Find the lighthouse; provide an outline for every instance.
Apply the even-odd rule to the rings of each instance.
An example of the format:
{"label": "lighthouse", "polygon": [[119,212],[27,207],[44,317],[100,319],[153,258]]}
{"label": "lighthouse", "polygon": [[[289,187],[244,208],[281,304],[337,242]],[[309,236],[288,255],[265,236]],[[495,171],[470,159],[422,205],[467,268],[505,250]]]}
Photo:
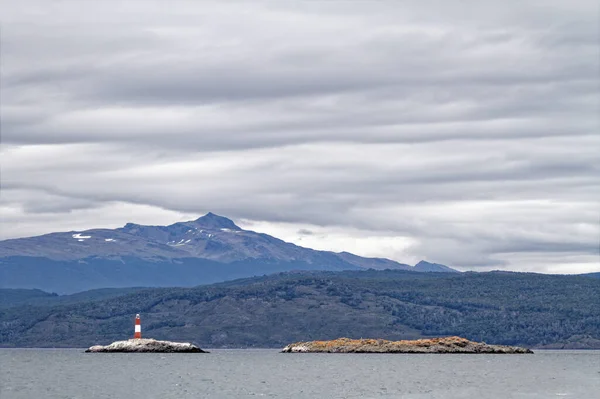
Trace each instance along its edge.
{"label": "lighthouse", "polygon": [[141,333],[141,322],[140,315],[138,314],[136,314],[135,320],[134,339],[140,339],[142,338]]}

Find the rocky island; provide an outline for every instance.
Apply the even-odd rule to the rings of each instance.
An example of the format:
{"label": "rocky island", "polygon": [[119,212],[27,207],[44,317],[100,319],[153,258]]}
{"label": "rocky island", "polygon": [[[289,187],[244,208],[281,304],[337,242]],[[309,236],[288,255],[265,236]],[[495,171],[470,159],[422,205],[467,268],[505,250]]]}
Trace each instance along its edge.
{"label": "rocky island", "polygon": [[412,340],[392,341],[377,339],[354,339],[344,338],[328,341],[320,341],[300,342],[288,345],[281,351],[285,353],[454,353],[477,354],[520,354],[533,353],[530,349],[519,347],[496,345],[470,341],[464,338],[454,336],[452,337]]}
{"label": "rocky island", "polygon": [[116,341],[109,345],[105,346],[98,345],[88,348],[85,352],[99,353],[100,352],[110,352],[114,353],[119,352],[131,352],[170,353],[208,353],[197,346],[190,343],[182,343],[167,341],[161,341],[153,339],[143,339],[131,339],[123,341]]}

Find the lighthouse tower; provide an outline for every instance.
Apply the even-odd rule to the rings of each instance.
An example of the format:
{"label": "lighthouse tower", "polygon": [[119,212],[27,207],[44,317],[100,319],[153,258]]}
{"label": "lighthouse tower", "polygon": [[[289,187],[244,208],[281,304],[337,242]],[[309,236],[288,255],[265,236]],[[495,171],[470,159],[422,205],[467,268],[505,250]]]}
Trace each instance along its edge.
{"label": "lighthouse tower", "polygon": [[142,338],[141,333],[141,322],[140,315],[138,314],[136,314],[135,322],[134,339],[140,339]]}

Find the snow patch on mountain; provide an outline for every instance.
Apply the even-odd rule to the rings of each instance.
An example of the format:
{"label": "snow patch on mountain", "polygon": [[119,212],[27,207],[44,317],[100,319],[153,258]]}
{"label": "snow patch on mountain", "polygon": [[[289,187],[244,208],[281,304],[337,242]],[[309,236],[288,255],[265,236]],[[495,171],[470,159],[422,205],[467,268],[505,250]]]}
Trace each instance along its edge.
{"label": "snow patch on mountain", "polygon": [[77,233],[72,235],[72,236],[74,239],[78,239],[78,241],[85,241],[83,240],[88,239],[92,237],[90,236],[84,236],[80,234],[82,233]]}

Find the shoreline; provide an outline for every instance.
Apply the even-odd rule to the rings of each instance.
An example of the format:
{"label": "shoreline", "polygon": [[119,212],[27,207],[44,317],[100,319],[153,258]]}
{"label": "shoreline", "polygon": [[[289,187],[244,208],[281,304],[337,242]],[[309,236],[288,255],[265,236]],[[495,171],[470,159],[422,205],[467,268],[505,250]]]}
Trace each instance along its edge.
{"label": "shoreline", "polygon": [[[85,351],[89,347],[0,347],[0,351],[56,351],[60,350],[69,351]],[[269,351],[279,353],[281,353],[281,347],[248,348],[231,348],[209,347],[203,347],[203,349],[211,352],[216,351],[222,352],[229,351]],[[562,349],[544,349],[532,347],[531,349],[535,354],[544,353],[577,352],[600,352],[600,348]],[[392,353],[399,355],[403,354],[407,355],[432,354],[440,354],[438,353]],[[391,353],[380,353],[365,352],[361,353],[356,353],[356,354],[379,355],[377,354],[386,355]],[[471,353],[446,353],[446,355],[468,355]],[[475,354],[478,355],[486,355],[484,354]]]}

